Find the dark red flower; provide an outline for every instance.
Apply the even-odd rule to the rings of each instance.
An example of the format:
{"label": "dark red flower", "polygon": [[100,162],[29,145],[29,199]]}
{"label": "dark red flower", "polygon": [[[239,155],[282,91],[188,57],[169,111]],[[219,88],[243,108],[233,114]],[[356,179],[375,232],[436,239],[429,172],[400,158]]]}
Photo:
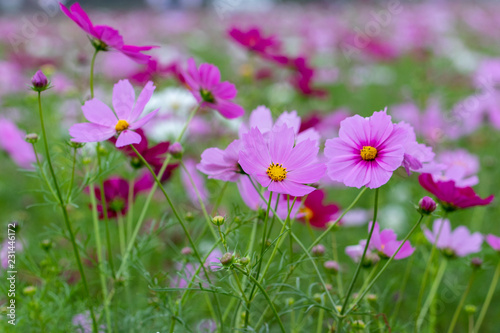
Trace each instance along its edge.
{"label": "dark red flower", "polygon": [[[160,170],[163,164],[170,145],[168,141],[159,143],[156,145],[148,148],[149,145],[148,140],[142,129],[137,129],[136,131],[141,137],[141,142],[137,144],[132,144],[135,148],[144,158],[157,174]],[[125,146],[119,149],[128,156],[132,158],[131,164],[135,167],[141,167],[143,166],[138,156],[130,146]],[[161,181],[163,182],[169,179],[172,171],[178,167],[178,164],[169,164],[162,177]],[[116,142],[116,138],[113,137],[108,140],[114,143]]]}
{"label": "dark red flower", "polygon": [[421,186],[429,192],[435,195],[445,210],[450,211],[477,206],[484,206],[490,204],[494,198],[494,194],[484,199],[480,198],[471,187],[457,187],[454,181],[451,180],[447,181],[434,181],[434,180],[431,174],[426,173],[419,176],[419,182]]}
{"label": "dark red flower", "polygon": [[154,59],[150,59],[143,69],[135,73],[130,76],[130,80],[138,84],[142,85],[150,81],[156,82],[158,79],[162,79],[170,77],[173,77],[178,80],[181,84],[185,85],[185,81],[180,66],[177,62],[173,62],[169,64],[165,65],[161,64],[158,60]]}
{"label": "dark red flower", "polygon": [[[108,214],[108,218],[112,218],[117,217],[118,213],[125,215],[128,210],[129,196],[130,186],[128,180],[118,177],[111,177],[103,182],[104,196],[105,201]],[[135,199],[138,193],[151,189],[154,183],[154,179],[149,172],[145,172],[139,179],[134,182],[132,198]],[[97,209],[100,220],[104,217],[102,204],[101,203],[101,191],[99,187],[94,188],[94,194],[97,200]]]}
{"label": "dark red flower", "polygon": [[312,86],[313,82],[313,78],[315,74],[315,70],[309,65],[307,58],[303,57],[298,57],[293,60],[291,67],[295,72],[291,79],[292,85],[304,95],[310,95],[314,96],[323,97],[327,95],[327,91],[320,89],[315,88]]}
{"label": "dark red flower", "polygon": [[338,205],[334,204],[330,204],[324,205],[323,201],[325,197],[325,192],[322,190],[315,190],[308,195],[305,200],[300,212],[304,214],[300,220],[304,221],[308,220],[310,225],[316,228],[323,229],[327,228],[329,226],[327,224],[335,220],[340,209]]}

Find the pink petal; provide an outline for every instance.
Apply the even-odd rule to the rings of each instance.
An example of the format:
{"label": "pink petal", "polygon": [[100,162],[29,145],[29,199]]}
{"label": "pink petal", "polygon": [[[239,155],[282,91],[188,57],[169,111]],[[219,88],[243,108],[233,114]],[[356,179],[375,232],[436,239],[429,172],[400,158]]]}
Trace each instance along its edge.
{"label": "pink petal", "polygon": [[319,181],[324,175],[326,171],[326,165],[322,163],[315,164],[309,165],[299,169],[293,170],[287,173],[287,179],[296,182],[306,184],[315,183]]}
{"label": "pink petal", "polygon": [[104,141],[112,137],[117,131],[112,127],[108,127],[100,125],[93,123],[79,123],[73,125],[69,130],[69,132],[72,137],[72,141],[79,142],[97,142]]}
{"label": "pink petal", "polygon": [[296,144],[289,155],[286,161],[282,164],[290,171],[301,168],[309,164],[314,162],[317,156],[319,149],[312,140],[307,140]]}
{"label": "pink petal", "polygon": [[208,90],[212,90],[212,88],[216,86],[220,81],[220,72],[218,68],[214,65],[212,64],[204,63],[200,65],[199,70],[200,83],[203,88]]}
{"label": "pink petal", "polygon": [[153,84],[153,82],[149,81],[145,86],[141,92],[130,115],[130,122],[133,122],[139,118],[139,117],[142,113],[146,105],[151,98],[156,87]]}
{"label": "pink petal", "polygon": [[159,110],[160,109],[156,109],[143,117],[140,119],[131,124],[130,125],[129,127],[132,131],[141,127],[151,120],[157,113]]}
{"label": "pink petal", "polygon": [[315,188],[301,184],[286,180],[280,182],[276,182],[272,181],[269,186],[268,190],[276,193],[287,194],[298,197],[307,195],[308,194],[315,190]]}
{"label": "pink petal", "polygon": [[133,121],[130,116],[135,102],[135,94],[134,90],[132,86],[128,80],[121,80],[114,85],[113,92],[112,100],[114,109],[119,119],[125,120],[129,122]]}
{"label": "pink petal", "polygon": [[[294,145],[294,132],[292,128],[287,127],[287,125],[283,125],[278,128],[274,128],[271,133],[269,150],[272,162],[276,164],[284,164],[287,160],[291,153]],[[284,167],[288,167],[285,164]]]}
{"label": "pink petal", "polygon": [[245,112],[243,108],[239,105],[235,103],[227,101],[228,100],[220,100],[215,104],[209,104],[211,108],[212,108],[220,112],[221,115],[228,119],[232,119],[237,118],[243,116]]}
{"label": "pink petal", "polygon": [[137,133],[133,131],[128,130],[124,130],[126,131],[121,132],[116,142],[116,147],[118,148],[129,145],[133,144],[137,144],[141,142],[141,136]]}
{"label": "pink petal", "polygon": [[112,110],[105,104],[101,101],[95,98],[94,98],[84,103],[82,107],[83,114],[87,120],[93,123],[105,126],[114,128],[118,120]]}
{"label": "pink petal", "polygon": [[251,112],[249,122],[249,128],[257,127],[261,133],[265,133],[272,130],[273,122],[271,111],[267,107],[263,106],[259,106]]}

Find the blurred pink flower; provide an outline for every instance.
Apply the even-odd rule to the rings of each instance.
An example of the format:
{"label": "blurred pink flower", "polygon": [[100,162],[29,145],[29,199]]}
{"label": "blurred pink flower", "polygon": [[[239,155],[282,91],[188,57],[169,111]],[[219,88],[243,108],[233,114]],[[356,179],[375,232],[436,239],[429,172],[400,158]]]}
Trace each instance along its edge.
{"label": "blurred pink flower", "polygon": [[60,7],[64,14],[76,23],[82,30],[95,39],[93,43],[95,47],[106,51],[110,48],[117,50],[139,63],[147,63],[151,56],[141,53],[144,51],[148,51],[156,46],[141,46],[125,45],[122,37],[118,31],[106,25],[94,25],[86,13],[78,3],[74,3],[69,9],[60,2]]}
{"label": "blurred pink flower", "polygon": [[208,107],[213,109],[219,111],[222,116],[229,119],[237,118],[243,116],[244,110],[240,105],[236,104],[231,101],[236,97],[237,91],[234,85],[228,81],[220,82],[220,71],[215,65],[204,63],[197,68],[194,59],[190,58],[188,61],[188,68],[184,78],[189,89],[195,98],[202,107]]}
{"label": "blurred pink flower", "polygon": [[[370,242],[369,249],[378,251],[379,255],[383,257],[389,258],[393,256],[401,245],[403,241],[397,241],[397,236],[395,232],[391,229],[387,229],[380,231],[379,223],[375,222],[374,230]],[[401,248],[394,258],[396,260],[403,259],[411,255],[416,250],[411,245],[409,241],[406,241]],[[369,225],[369,231],[371,226],[371,222]]]}
{"label": "blurred pink flower", "polygon": [[441,181],[454,180],[456,187],[462,187],[473,186],[479,183],[477,175],[479,171],[479,160],[477,156],[471,154],[463,149],[444,151],[438,154],[436,158],[437,162],[441,163],[445,168],[443,172],[431,172],[435,181]]}
{"label": "blurred pink flower", "polygon": [[234,40],[249,50],[263,54],[265,54],[269,51],[276,51],[280,48],[280,43],[275,36],[264,37],[260,29],[256,27],[251,28],[245,31],[236,27],[232,27],[228,32],[228,35]]}
{"label": "blurred pink flower", "polygon": [[385,111],[376,112],[370,117],[364,118],[358,115],[342,120],[339,132],[339,137],[327,140],[325,146],[325,155],[327,159],[328,174],[332,180],[343,182],[346,186],[359,188],[365,186],[372,188],[377,188],[388,182],[394,171],[401,166],[404,158],[404,149],[402,144],[406,141],[407,131],[391,122],[391,118]]}
{"label": "blurred pink flower", "polygon": [[36,157],[32,145],[25,141],[25,133],[18,128],[14,122],[4,118],[0,118],[0,148],[6,151],[12,159],[19,167],[27,169],[33,169],[32,164],[36,162]]}
{"label": "blurred pink flower", "polygon": [[488,234],[486,237],[486,242],[496,251],[500,251],[500,237],[496,236],[492,234]]}
{"label": "blurred pink flower", "polygon": [[148,82],[138,97],[136,102],[134,89],[128,80],[121,80],[114,85],[113,94],[113,103],[114,111],[109,108],[106,104],[95,98],[86,102],[82,107],[85,118],[91,122],[87,123],[79,123],[72,126],[69,130],[73,142],[98,142],[107,140],[117,134],[116,147],[120,148],[127,145],[141,143],[141,136],[137,133],[133,131],[141,127],[154,117],[158,111],[158,109],[151,112],[145,116],[139,119],[147,103],[150,99],[156,87],[150,82]]}
{"label": "blurred pink flower", "polygon": [[429,242],[433,244],[435,243],[437,248],[443,250],[445,255],[453,257],[455,256],[459,257],[463,257],[469,254],[480,252],[483,241],[483,236],[478,232],[471,234],[469,230],[464,226],[460,226],[452,231],[450,221],[447,219],[438,219],[434,221],[432,232],[425,228],[424,233]]}
{"label": "blurred pink flower", "polygon": [[439,168],[433,162],[435,154],[433,152],[431,147],[418,143],[416,137],[413,127],[404,121],[398,123],[397,126],[403,128],[407,133],[407,137],[403,144],[404,151],[404,158],[402,165],[405,169],[408,175],[411,175],[411,171],[418,172],[429,172]]}
{"label": "blurred pink flower", "polygon": [[240,153],[240,157],[239,162],[243,170],[248,174],[256,178],[260,185],[273,192],[295,196],[303,196],[313,191],[314,187],[305,185],[317,182],[323,175],[325,171],[325,165],[321,163],[317,163],[317,155],[319,150],[314,141],[308,139],[298,143],[295,146],[294,130],[283,123],[282,126],[275,128],[271,131],[268,144],[258,128],[254,127],[248,133],[244,134],[242,139],[244,148]]}

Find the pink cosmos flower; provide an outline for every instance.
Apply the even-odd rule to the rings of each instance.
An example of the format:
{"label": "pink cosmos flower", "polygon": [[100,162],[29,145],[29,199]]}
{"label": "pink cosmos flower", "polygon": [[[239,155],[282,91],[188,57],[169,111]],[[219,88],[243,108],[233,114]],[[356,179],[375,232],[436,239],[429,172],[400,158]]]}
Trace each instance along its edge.
{"label": "pink cosmos flower", "polygon": [[[369,248],[378,252],[381,257],[391,258],[401,245],[402,241],[397,241],[397,236],[393,230],[387,229],[380,231],[379,223],[375,222],[374,230],[370,242]],[[411,255],[416,250],[411,245],[409,241],[406,241],[394,258],[396,260],[403,259]],[[368,227],[371,228],[371,222]]]}
{"label": "pink cosmos flower", "polygon": [[[361,240],[358,244],[345,247],[345,253],[355,262],[360,262],[364,249],[366,245],[366,240]],[[370,266],[378,262],[380,259],[376,252],[369,248],[368,247],[363,264],[364,267]]]}
{"label": "pink cosmos flower", "polygon": [[137,133],[133,131],[141,127],[154,117],[158,111],[158,109],[151,112],[145,116],[139,119],[147,103],[151,97],[155,88],[152,82],[148,82],[138,97],[136,102],[134,89],[128,80],[121,80],[114,85],[113,94],[113,103],[114,111],[109,108],[106,104],[95,98],[88,101],[82,106],[82,110],[89,123],[81,123],[73,125],[69,130],[73,142],[98,142],[107,140],[116,135],[118,136],[116,142],[116,147],[121,147],[132,144],[136,144],[141,142],[141,136]]}
{"label": "pink cosmos flower", "polygon": [[300,221],[308,221],[311,226],[316,228],[323,229],[327,228],[329,222],[333,222],[337,218],[340,208],[337,204],[323,204],[324,199],[326,194],[324,190],[315,190],[308,195],[305,200],[300,211],[303,215],[300,219]]}
{"label": "pink cosmos flower", "polygon": [[364,118],[358,115],[342,120],[339,132],[339,137],[327,140],[325,146],[325,155],[327,159],[328,174],[332,180],[343,182],[346,186],[359,188],[365,186],[372,188],[377,188],[387,183],[396,169],[401,166],[404,158],[404,149],[402,145],[407,137],[407,132],[402,128],[393,124],[389,115],[385,111],[376,112],[370,117]]}
{"label": "pink cosmos flower", "polygon": [[405,151],[402,165],[409,176],[411,175],[411,171],[418,172],[430,172],[441,169],[438,164],[432,163],[435,155],[433,152],[431,147],[418,143],[416,137],[413,127],[404,122],[401,122],[396,125],[402,128],[407,132],[407,136],[406,141],[402,144]]}
{"label": "pink cosmos flower", "polygon": [[224,150],[217,148],[207,148],[201,155],[201,162],[197,165],[197,169],[203,173],[208,175],[208,178],[218,179],[225,181],[236,182],[243,174],[238,162],[239,158],[239,152],[242,148],[242,144],[241,140],[235,140]]}
{"label": "pink cosmos flower", "polygon": [[33,169],[32,164],[36,162],[36,157],[32,145],[25,141],[25,133],[18,128],[14,122],[4,118],[0,118],[0,149],[5,150],[19,167],[27,169]]}
{"label": "pink cosmos flower", "polygon": [[496,251],[500,251],[500,237],[498,237],[492,234],[488,234],[486,237],[486,242]]}
{"label": "pink cosmos flower", "polygon": [[426,173],[419,176],[419,182],[421,186],[429,192],[435,195],[442,205],[444,209],[451,211],[477,206],[484,206],[490,204],[494,198],[494,194],[484,199],[480,198],[471,187],[457,187],[453,180],[445,181],[435,181],[431,174]]}
{"label": "pink cosmos flower", "polygon": [[433,244],[435,243],[437,248],[443,250],[444,254],[451,257],[463,257],[469,254],[480,252],[483,241],[483,236],[478,232],[471,234],[469,230],[464,226],[460,226],[452,231],[450,221],[447,219],[438,219],[434,221],[432,233],[429,229],[424,229],[424,233],[429,242]]}
{"label": "pink cosmos flower", "polygon": [[240,157],[239,162],[243,170],[248,174],[253,176],[263,187],[267,187],[269,191],[296,196],[303,196],[312,192],[315,188],[304,184],[316,183],[321,178],[325,171],[325,165],[321,163],[317,163],[317,155],[319,149],[313,141],[308,139],[298,143],[295,146],[295,137],[293,129],[284,124],[280,127],[272,129],[267,144],[261,132],[256,128],[252,128],[247,134],[243,135],[243,142],[244,148],[240,153]]}
{"label": "pink cosmos flower", "polygon": [[443,172],[436,172],[428,171],[432,173],[435,181],[441,181],[454,180],[457,187],[464,187],[477,185],[479,181],[477,174],[479,170],[479,160],[477,156],[471,154],[463,149],[456,149],[458,150],[453,150],[441,152],[435,159],[443,165]]}
{"label": "pink cosmos flower", "polygon": [[227,81],[220,82],[220,72],[218,68],[212,64],[204,63],[200,65],[199,70],[196,66],[194,59],[190,58],[188,61],[188,69],[184,76],[186,83],[196,100],[200,103],[202,107],[208,107],[218,111],[226,118],[231,119],[241,117],[244,113],[244,108],[230,101],[236,97],[237,93],[235,86]]}
{"label": "pink cosmos flower", "polygon": [[72,20],[84,31],[89,35],[94,38],[93,43],[96,48],[106,51],[111,48],[121,52],[135,61],[139,63],[147,63],[150,58],[150,56],[143,54],[142,51],[148,51],[156,46],[141,46],[125,45],[122,37],[117,30],[105,25],[94,25],[86,13],[78,3],[74,3],[69,9],[60,2],[60,7],[64,14]]}

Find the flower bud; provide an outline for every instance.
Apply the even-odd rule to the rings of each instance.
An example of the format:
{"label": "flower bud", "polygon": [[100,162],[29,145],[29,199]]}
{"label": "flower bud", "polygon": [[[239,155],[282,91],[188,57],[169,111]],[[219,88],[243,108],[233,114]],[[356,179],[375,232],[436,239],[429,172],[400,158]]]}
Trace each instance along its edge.
{"label": "flower bud", "polygon": [[27,296],[31,296],[35,294],[37,290],[35,286],[28,286],[23,289],[23,294]]}
{"label": "flower bud", "polygon": [[472,268],[477,269],[481,268],[483,261],[481,258],[477,257],[473,257],[471,260],[470,265],[471,263]]}
{"label": "flower bud", "polygon": [[293,297],[291,297],[287,299],[287,302],[288,306],[293,306],[293,305],[295,301]]}
{"label": "flower bud", "polygon": [[232,264],[233,262],[234,257],[232,253],[228,252],[221,257],[220,262],[223,266],[228,266]]}
{"label": "flower bud", "polygon": [[351,323],[351,327],[355,329],[363,329],[367,326],[366,325],[362,320],[356,320]]}
{"label": "flower bud", "polygon": [[315,293],[313,296],[314,301],[318,303],[322,303],[322,294],[319,293]]}
{"label": "flower bud", "polygon": [[194,214],[193,216],[192,212],[187,212],[185,215],[185,220],[189,222],[189,221],[193,221],[194,219]]}
{"label": "flower bud", "polygon": [[39,136],[35,133],[30,133],[25,136],[25,141],[33,144],[38,142],[39,138]]}
{"label": "flower bud", "polygon": [[435,211],[437,206],[436,202],[431,198],[427,196],[425,196],[419,201],[419,205],[418,210],[422,215],[428,215]]}
{"label": "flower bud", "polygon": [[475,314],[477,311],[477,307],[475,305],[469,304],[467,305],[465,305],[464,309],[467,314],[472,315],[470,314]]}
{"label": "flower bud", "polygon": [[370,304],[374,304],[376,303],[378,298],[377,295],[373,294],[368,294],[366,298],[367,300]]}
{"label": "flower bud", "polygon": [[85,143],[72,141],[73,140],[69,140],[68,143],[69,146],[73,148],[77,149],[81,148],[85,146]]}
{"label": "flower bud", "polygon": [[337,273],[339,270],[339,266],[337,262],[330,260],[328,261],[326,261],[323,265],[325,269],[326,270],[331,273]]}
{"label": "flower bud", "polygon": [[319,245],[314,246],[311,251],[313,255],[318,257],[324,255],[325,251],[325,247],[321,244],[317,244]]}
{"label": "flower bud", "polygon": [[51,240],[47,239],[41,241],[40,245],[43,250],[48,251],[52,248],[53,244]]}
{"label": "flower bud", "polygon": [[250,262],[250,258],[246,257],[243,257],[239,259],[239,263],[244,266],[248,265]]}
{"label": "flower bud", "polygon": [[193,252],[192,248],[188,247],[185,247],[181,250],[181,254],[184,255],[191,255]]}
{"label": "flower bud", "polygon": [[183,149],[182,145],[178,142],[176,142],[169,146],[168,152],[174,157],[177,158],[181,158],[183,153]]}
{"label": "flower bud", "polygon": [[39,92],[43,91],[47,89],[48,89],[49,83],[47,78],[43,73],[41,70],[38,70],[32,78],[31,82],[33,86],[32,89]]}
{"label": "flower bud", "polygon": [[220,226],[224,224],[225,220],[226,219],[222,216],[219,215],[212,218],[212,223],[217,226]]}

